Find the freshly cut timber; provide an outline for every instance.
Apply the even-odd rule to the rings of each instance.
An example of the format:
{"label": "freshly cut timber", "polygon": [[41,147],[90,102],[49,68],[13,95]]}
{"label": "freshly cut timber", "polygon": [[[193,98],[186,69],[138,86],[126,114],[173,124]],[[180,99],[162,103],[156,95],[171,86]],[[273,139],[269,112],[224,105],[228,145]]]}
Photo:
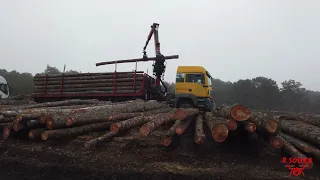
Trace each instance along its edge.
{"label": "freshly cut timber", "polygon": [[256,126],[258,132],[264,133],[277,134],[278,130],[279,132],[278,124],[277,120],[276,120],[272,117],[270,117],[263,113],[257,113],[248,119],[248,122],[254,123]]}
{"label": "freshly cut timber", "polygon": [[229,130],[236,130],[238,126],[238,124],[236,120],[232,119],[226,119],[226,126],[228,129]]}
{"label": "freshly cut timber", "polygon": [[205,115],[205,122],[206,124],[209,128],[211,132],[212,136],[213,139],[217,142],[221,142],[225,141],[228,136],[229,131],[226,126],[225,124],[226,122],[224,118],[220,117],[215,117],[212,113],[208,112],[206,112]]}
{"label": "freshly cut timber", "polygon": [[195,138],[194,136],[195,143],[200,144],[202,144],[203,143],[205,139],[204,126],[204,122],[203,117],[202,115],[198,115],[196,119],[195,132]]}
{"label": "freshly cut timber", "polygon": [[[103,83],[85,84],[65,84],[63,85],[63,89],[68,88],[66,89],[81,88],[85,88],[102,87],[113,87],[114,85],[114,83],[112,82],[110,83]],[[60,89],[61,85],[46,85],[48,86],[36,86],[33,88],[38,89],[42,89],[43,91],[44,87],[46,87],[48,89]],[[116,82],[116,87],[120,87],[129,86],[134,87],[134,82],[118,82],[117,84]],[[142,86],[142,81],[136,81],[136,86]]]}
{"label": "freshly cut timber", "polygon": [[117,136],[117,132],[109,132],[97,138],[91,140],[85,143],[85,148],[89,148],[93,146],[97,145],[97,144],[107,140],[115,136],[116,134]]}
{"label": "freshly cut timber", "polygon": [[27,122],[26,120],[26,125],[28,129],[33,129],[40,128],[44,127],[44,124],[41,124],[39,120],[28,120]]}
{"label": "freshly cut timber", "polygon": [[174,117],[177,120],[184,120],[188,117],[192,116],[200,114],[199,113],[199,109],[195,108],[190,108],[186,109],[180,108],[176,110]]}
{"label": "freshly cut timber", "polygon": [[147,136],[152,132],[161,126],[161,125],[166,124],[170,122],[175,120],[174,117],[174,111],[166,113],[163,113],[147,117],[144,117],[150,120],[146,123],[144,125],[140,127],[140,135],[145,136]]}
{"label": "freshly cut timber", "polygon": [[3,128],[3,127],[13,125],[13,123],[0,123],[0,128],[2,132]]}
{"label": "freshly cut timber", "polygon": [[145,123],[149,121],[150,119],[145,118],[145,116],[139,116],[137,117],[136,117],[126,120],[115,123],[113,123],[110,127],[110,131],[112,132],[116,132],[124,130],[127,130],[131,128]]}
{"label": "freshly cut timber", "polygon": [[28,132],[27,129],[22,129],[17,132],[15,130],[14,132],[13,125],[7,125],[9,126],[4,126],[3,129],[3,140],[4,140],[10,137],[20,137],[22,138],[27,137],[26,134]]}
{"label": "freshly cut timber", "polygon": [[[101,73],[67,73],[51,74],[39,74],[39,73],[34,76],[34,78],[45,78],[46,76],[49,77],[59,77],[61,79],[62,76],[67,77],[78,77],[91,76],[95,76],[110,75],[114,75],[114,72],[105,72]],[[117,75],[122,74],[130,74],[139,73],[143,73],[143,71],[129,72],[129,71],[127,72],[116,72]]]}
{"label": "freshly cut timber", "polygon": [[26,125],[24,123],[14,122],[13,124],[13,128],[15,132],[17,132],[24,129],[27,129]]}
{"label": "freshly cut timber", "polygon": [[184,123],[179,124],[176,128],[176,134],[181,135],[182,135],[191,124],[194,120],[195,120],[196,116],[188,116],[190,117],[186,117],[188,118],[182,122]]}
{"label": "freshly cut timber", "polygon": [[49,129],[45,128],[39,128],[37,129],[31,129],[28,133],[29,140],[30,139],[36,139],[41,138],[41,133]]}
{"label": "freshly cut timber", "polygon": [[40,118],[40,116],[39,115],[27,114],[20,114],[16,116],[16,121],[21,122],[19,121],[26,120],[36,120]]}
{"label": "freshly cut timber", "polygon": [[304,122],[295,120],[282,120],[280,121],[281,125],[281,128],[282,132],[293,135],[302,139],[318,145],[320,144],[320,135],[319,137],[320,132],[320,128]]}
{"label": "freshly cut timber", "polygon": [[[111,74],[107,75],[102,75],[84,76],[80,76],[74,77],[64,76],[63,78],[64,82],[66,80],[87,80],[104,79],[112,79],[114,78],[114,74]],[[119,78],[134,78],[134,74],[135,73],[129,73],[125,74],[117,74],[116,76],[117,80]],[[54,77],[48,76],[47,79],[47,81],[61,81],[62,77],[63,76],[58,77]],[[45,77],[34,77],[34,81],[44,81],[45,79]],[[142,74],[136,74],[135,76],[138,77],[140,77],[144,75]]]}
{"label": "freshly cut timber", "polygon": [[101,106],[100,107],[87,109],[87,111],[82,113],[73,114],[66,118],[66,124],[69,125],[74,124],[72,125],[85,124],[89,121],[92,122],[99,122],[103,121],[110,115],[120,113],[130,113],[137,112],[148,111],[156,109],[165,108],[169,106],[165,104],[157,102],[158,101],[150,101],[146,102],[142,101],[133,101],[135,102],[128,103],[111,105]]}
{"label": "freshly cut timber", "polygon": [[168,146],[170,145],[172,141],[172,137],[176,134],[176,129],[179,125],[183,123],[184,122],[180,120],[176,120],[175,122],[170,128],[164,136],[161,141],[161,142],[164,146]]}
{"label": "freshly cut timber", "polygon": [[248,122],[244,122],[244,126],[247,131],[250,132],[255,132],[256,130],[256,125],[254,123]]}
{"label": "freshly cut timber", "polygon": [[[280,136],[278,136],[281,140],[283,143],[283,147],[284,151],[285,151],[293,158],[301,158],[301,160],[305,159],[306,160],[310,158],[308,158],[298,150],[290,143],[285,139]],[[304,163],[305,168],[309,169],[313,167],[313,163],[309,161],[305,161],[307,162],[302,162],[303,165]]]}
{"label": "freshly cut timber", "polygon": [[279,135],[275,136],[270,136],[268,137],[269,141],[269,143],[272,147],[276,149],[281,148],[283,147],[284,143],[280,137],[279,136]]}
{"label": "freshly cut timber", "polygon": [[296,114],[290,113],[292,114],[281,116],[279,117],[280,121],[281,119],[290,120],[296,120],[303,121],[312,125],[320,127],[320,119],[312,115],[308,115]]}
{"label": "freshly cut timber", "polygon": [[[62,92],[64,93],[67,92],[81,92],[94,91],[109,92],[113,92],[114,90],[114,88],[112,87],[91,87],[87,88],[63,88]],[[137,91],[141,89],[141,86],[137,86],[134,88],[133,86],[129,86],[119,87],[120,86],[116,87],[116,91],[132,91],[136,90]],[[59,92],[60,94],[60,89],[46,89],[46,92]],[[40,89],[38,89],[33,92],[37,93],[41,93],[44,91]]]}
{"label": "freshly cut timber", "polygon": [[95,104],[99,103],[99,101],[94,99],[92,100],[87,100],[75,99],[71,99],[73,100],[68,100],[52,102],[41,103],[37,104],[29,105],[23,108],[35,108],[52,107],[61,106],[65,106],[70,105],[68,106],[74,105],[78,105],[91,104]]}
{"label": "freshly cut timber", "polygon": [[281,132],[279,132],[279,135],[290,143],[292,144],[296,147],[302,151],[307,153],[312,154],[318,158],[319,160],[320,158],[320,150],[317,148],[308,143],[305,142],[294,137]]}
{"label": "freshly cut timber", "polygon": [[3,140],[7,139],[10,135],[13,130],[13,124],[6,126],[3,127],[2,134],[3,132],[2,136]]}
{"label": "freshly cut timber", "polygon": [[244,121],[249,119],[251,115],[251,113],[250,109],[243,105],[237,104],[229,106],[225,106],[219,107],[221,108],[217,110],[216,113],[217,116],[228,118],[231,118],[237,121]]}
{"label": "freshly cut timber", "polygon": [[47,119],[46,120],[45,125],[46,123],[46,128],[51,129],[57,129],[67,127],[67,125],[65,123],[65,119],[66,117],[67,119],[68,115],[55,115],[51,116]]}
{"label": "freshly cut timber", "polygon": [[52,130],[44,131],[41,134],[41,136],[42,140],[55,139],[59,139],[65,137],[77,136],[85,134],[90,132],[101,131],[105,130],[109,128],[112,122],[106,122],[102,123],[99,123],[81,126],[77,127],[61,129]]}
{"label": "freshly cut timber", "polygon": [[[112,78],[108,79],[102,79],[84,80],[63,80],[64,84],[87,84],[104,83],[113,83],[114,81],[114,79]],[[45,84],[49,85],[57,85],[61,84],[61,81],[48,81],[45,83],[45,81],[34,81],[34,85],[37,86],[44,86]],[[134,78],[122,78],[116,79],[116,82],[134,82],[134,80],[138,81],[142,81],[143,79],[143,77],[137,77],[136,79]]]}

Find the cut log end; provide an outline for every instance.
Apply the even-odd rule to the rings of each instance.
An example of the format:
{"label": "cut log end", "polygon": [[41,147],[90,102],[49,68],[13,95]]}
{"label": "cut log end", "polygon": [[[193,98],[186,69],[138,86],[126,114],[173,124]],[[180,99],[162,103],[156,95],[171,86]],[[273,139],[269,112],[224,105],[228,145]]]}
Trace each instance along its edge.
{"label": "cut log end", "polygon": [[253,123],[247,123],[246,126],[246,130],[249,132],[255,132],[256,130],[256,125]]}
{"label": "cut log end", "polygon": [[5,126],[7,127],[3,127],[3,140],[7,139],[10,135],[11,131],[11,127]]}
{"label": "cut log end", "polygon": [[237,128],[237,122],[236,121],[232,119],[228,119],[226,122],[226,125],[229,130],[236,130]]}
{"label": "cut log end", "polygon": [[41,115],[39,119],[41,124],[45,124],[48,118],[49,119],[51,118],[48,116],[43,115],[42,117]]}
{"label": "cut log end", "polygon": [[139,131],[141,136],[148,136],[150,134],[151,130],[152,129],[148,126],[143,126],[139,129],[141,130]]}
{"label": "cut log end", "polygon": [[23,116],[21,115],[17,115],[16,117],[16,121],[19,122],[23,120]]}
{"label": "cut log end", "polygon": [[177,127],[176,130],[176,134],[180,135],[184,133],[184,131],[183,127]]}
{"label": "cut log end", "polygon": [[54,121],[52,120],[47,120],[46,123],[46,127],[49,129],[53,129],[54,123]]}
{"label": "cut log end", "polygon": [[215,125],[217,126],[213,127],[212,131],[212,135],[213,139],[217,142],[224,142],[228,136],[229,131],[226,127],[226,126],[222,124],[218,124],[220,125]]}
{"label": "cut log end", "polygon": [[41,135],[41,139],[43,140],[47,140],[48,138],[48,134],[46,132],[42,132]]}
{"label": "cut log end", "polygon": [[175,119],[179,120],[183,120],[187,117],[187,113],[183,110],[185,109],[179,109],[175,112],[174,117]]}
{"label": "cut log end", "polygon": [[251,111],[246,106],[242,105],[235,105],[231,110],[231,117],[236,120],[239,121],[244,121],[248,120],[251,116]]}
{"label": "cut log end", "polygon": [[113,132],[118,132],[120,128],[120,125],[116,123],[112,124],[110,126],[110,131]]}
{"label": "cut log end", "polygon": [[269,141],[269,143],[271,146],[272,147],[276,149],[282,148],[284,144],[282,140],[279,138],[275,136],[272,136]]}
{"label": "cut log end", "polygon": [[34,135],[32,131],[32,130],[28,132],[28,138],[30,139],[34,139]]}
{"label": "cut log end", "polygon": [[71,126],[72,125],[74,121],[72,117],[67,117],[65,121],[66,126]]}
{"label": "cut log end", "polygon": [[20,130],[21,126],[22,125],[18,123],[14,123],[13,126],[14,131],[17,132]]}
{"label": "cut log end", "polygon": [[278,122],[277,121],[273,119],[269,119],[268,121],[267,119],[266,126],[265,127],[268,132],[271,133],[275,133],[277,130],[278,126]]}
{"label": "cut log end", "polygon": [[166,137],[162,138],[162,144],[167,147],[171,144],[172,140],[172,138],[170,137]]}

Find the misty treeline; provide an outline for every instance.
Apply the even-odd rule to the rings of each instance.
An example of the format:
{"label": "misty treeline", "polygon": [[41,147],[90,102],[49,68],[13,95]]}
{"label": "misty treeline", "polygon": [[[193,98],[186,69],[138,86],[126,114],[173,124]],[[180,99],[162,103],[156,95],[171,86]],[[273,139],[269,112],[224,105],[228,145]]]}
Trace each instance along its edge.
{"label": "misty treeline", "polygon": [[[244,104],[251,108],[259,110],[293,111],[320,113],[320,92],[304,89],[302,83],[290,79],[281,83],[281,87],[278,86],[276,81],[265,77],[258,77],[251,79],[242,79],[235,82],[225,82],[219,79],[212,79],[213,87],[213,96],[218,106],[222,104],[228,104],[239,103]],[[33,90],[33,75],[30,73],[21,73],[14,71],[9,72],[4,69],[0,69],[0,76],[3,76],[9,82],[11,96],[23,94],[30,94]],[[47,65],[46,69],[41,74],[53,74],[62,73],[58,68]],[[174,93],[174,83],[165,82],[170,93]],[[69,70],[64,73],[80,73],[74,70]]]}

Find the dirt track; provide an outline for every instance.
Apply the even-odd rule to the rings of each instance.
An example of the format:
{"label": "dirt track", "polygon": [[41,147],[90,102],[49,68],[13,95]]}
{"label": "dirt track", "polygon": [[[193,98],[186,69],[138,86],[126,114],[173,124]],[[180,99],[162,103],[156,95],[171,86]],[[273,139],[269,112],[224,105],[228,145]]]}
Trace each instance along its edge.
{"label": "dirt track", "polygon": [[175,141],[176,148],[165,148],[158,144],[162,131],[158,131],[147,138],[131,139],[136,136],[117,137],[111,141],[94,148],[85,149],[83,143],[87,140],[99,134],[92,134],[68,140],[39,142],[25,140],[9,139],[0,143],[0,179],[6,180],[15,179],[33,180],[44,179],[57,179],[61,180],[70,179],[179,179],[291,179],[316,179],[320,177],[320,173],[319,162],[314,162],[314,168],[310,170],[305,170],[305,177],[290,177],[289,172],[280,161],[282,157],[281,152],[277,150],[275,151],[268,148],[257,140],[252,140],[244,142],[226,142],[222,144],[215,143],[210,139],[204,144],[198,147],[193,144],[192,135],[188,134]]}

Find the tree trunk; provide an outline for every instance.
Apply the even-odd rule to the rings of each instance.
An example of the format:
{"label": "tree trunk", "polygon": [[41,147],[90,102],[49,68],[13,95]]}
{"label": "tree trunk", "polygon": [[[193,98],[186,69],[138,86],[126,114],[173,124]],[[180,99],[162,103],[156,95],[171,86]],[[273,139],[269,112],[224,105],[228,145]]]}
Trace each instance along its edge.
{"label": "tree trunk", "polygon": [[307,153],[311,154],[315,156],[319,159],[320,159],[320,150],[317,148],[308,143],[305,142],[294,137],[281,132],[279,132],[279,135],[290,143],[292,144],[299,149],[304,152]]}
{"label": "tree trunk", "polygon": [[[114,88],[112,87],[91,87],[87,88],[63,88],[62,91],[63,93],[70,92],[70,93],[75,92],[83,92],[94,91],[109,92],[113,92],[114,90]],[[133,90],[139,91],[141,88],[141,86],[136,86],[134,89],[134,86],[126,86],[122,87],[118,86],[116,88],[117,93],[119,91],[135,91]],[[60,89],[46,89],[46,92],[51,94],[52,93],[60,93]],[[34,93],[43,93],[43,90],[41,89],[36,89],[38,90],[34,90]]]}
{"label": "tree trunk", "polygon": [[286,133],[291,134],[302,139],[318,145],[320,144],[320,135],[319,137],[320,132],[320,128],[301,121],[293,120],[281,120],[280,122],[282,131]]}
{"label": "tree trunk", "polygon": [[130,129],[134,127],[145,123],[149,121],[147,120],[151,120],[144,117],[146,116],[139,116],[137,117],[136,117],[126,120],[115,123],[113,123],[110,127],[110,131],[113,132],[117,132]]}
{"label": "tree trunk", "polygon": [[160,108],[162,109],[157,109],[149,111],[142,112],[130,113],[122,113],[118,114],[110,115],[107,117],[107,121],[114,120],[124,120],[133,118],[139,116],[143,115],[148,116],[154,114],[161,113],[165,113],[173,110],[171,109],[173,108]]}
{"label": "tree trunk", "polygon": [[97,144],[107,140],[115,136],[116,134],[117,136],[117,132],[109,132],[105,134],[104,135],[97,138],[93,139],[89,141],[84,144],[85,148],[89,148],[93,146],[96,146]]}
{"label": "tree trunk", "polygon": [[251,133],[256,131],[256,125],[254,123],[248,122],[244,122],[244,127],[248,132],[252,132]]}
{"label": "tree trunk", "polygon": [[13,128],[15,132],[17,132],[24,129],[27,129],[26,125],[24,123],[18,122],[14,122],[13,124]]}
{"label": "tree trunk", "polygon": [[213,139],[217,142],[221,142],[225,141],[228,136],[229,131],[226,126],[225,123],[227,122],[223,119],[225,118],[217,117],[215,117],[212,113],[208,112],[206,112],[205,115],[205,122],[207,126],[208,126],[211,131]]}
{"label": "tree trunk", "polygon": [[314,116],[310,115],[306,115],[306,116],[299,114],[288,114],[290,115],[281,116],[279,117],[280,121],[281,119],[290,120],[296,120],[303,121],[310,124],[315,126],[320,127],[320,119]]}
{"label": "tree trunk", "polygon": [[206,135],[205,137],[204,128],[204,122],[203,117],[202,115],[198,115],[196,120],[195,131],[195,135],[194,139],[195,143],[200,144],[202,144],[204,142]]}
{"label": "tree trunk", "polygon": [[179,125],[183,123],[184,122],[180,120],[176,120],[175,122],[170,128],[164,136],[161,141],[161,142],[164,146],[168,146],[170,145],[172,141],[172,137],[176,134],[176,129]]}
{"label": "tree trunk", "polygon": [[238,126],[238,124],[236,120],[232,119],[226,119],[226,126],[228,129],[229,130],[236,130]]}
{"label": "tree trunk", "polygon": [[45,128],[44,127],[46,126],[43,124],[41,124],[39,120],[28,120],[27,122],[26,120],[26,125],[28,129]]}
{"label": "tree trunk", "polygon": [[[104,83],[113,83],[114,81],[114,79],[112,78],[108,79],[102,79],[84,80],[64,80],[63,83],[66,84],[87,84]],[[121,79],[116,79],[116,82],[120,83],[121,82],[134,82],[134,78],[119,78]],[[59,81],[47,81],[46,85],[60,85],[61,83],[60,79]],[[35,81],[34,84],[36,86],[43,86],[45,85],[45,81]],[[136,82],[138,81],[142,81],[143,79],[143,77],[138,77],[136,78]]]}
{"label": "tree trunk", "polygon": [[199,114],[199,109],[197,108],[192,108],[184,109],[180,108],[176,110],[174,117],[177,120],[184,120],[191,116],[194,116]]}
{"label": "tree trunk", "polygon": [[31,129],[28,133],[28,138],[31,139],[41,139],[41,133],[49,129],[45,128],[39,128],[37,129]]}
{"label": "tree trunk", "polygon": [[77,99],[73,99],[69,100],[59,101],[52,102],[48,102],[36,104],[31,105],[23,107],[26,108],[39,108],[50,107],[65,106],[80,105],[97,104],[99,103],[99,101],[94,99],[87,100]]}
{"label": "tree trunk", "polygon": [[256,126],[257,131],[261,132],[259,133],[277,134],[279,130],[278,126],[278,122],[274,118],[270,117],[263,113],[256,113],[256,114],[249,118],[248,121],[249,122],[254,123]]}
{"label": "tree trunk", "polygon": [[58,129],[67,127],[66,123],[65,125],[65,119],[69,116],[67,115],[52,115],[54,116],[50,116],[50,118],[46,119],[46,128],[51,129]]}
{"label": "tree trunk", "polygon": [[66,121],[67,125],[74,124],[72,125],[80,124],[84,124],[89,121],[92,122],[98,122],[105,121],[110,115],[122,113],[129,113],[147,111],[162,108],[169,107],[166,104],[157,102],[158,101],[149,101],[147,102],[134,102],[122,104],[117,104],[113,105],[103,106],[95,108],[91,108],[86,111],[88,112],[74,114],[65,119],[67,120]]}
{"label": "tree trunk", "polygon": [[269,141],[269,143],[273,148],[278,149],[283,147],[284,143],[280,137],[279,136],[279,135],[275,136],[270,136],[268,137]]}
{"label": "tree trunk", "polygon": [[0,123],[8,123],[13,122],[14,118],[8,118],[1,115],[0,116]]}
{"label": "tree trunk", "polygon": [[10,135],[10,134],[13,130],[13,124],[6,126],[4,126],[2,131],[3,135],[3,140],[7,139]]}
{"label": "tree trunk", "polygon": [[13,123],[0,123],[0,132],[2,132],[4,127],[13,125]]}
{"label": "tree trunk", "polygon": [[175,120],[174,117],[174,110],[170,111],[172,112],[158,114],[146,117],[145,118],[149,119],[149,122],[145,123],[144,125],[140,127],[140,135],[145,136],[147,136],[162,125],[170,122]]}
{"label": "tree trunk", "polygon": [[250,109],[243,105],[237,104],[229,106],[225,106],[219,107],[221,108],[217,110],[216,113],[217,116],[228,118],[231,118],[237,121],[244,121],[249,119],[251,115],[251,113]]}
{"label": "tree trunk", "polygon": [[17,132],[14,131],[13,126],[14,125],[10,125],[8,126],[4,126],[3,129],[3,140],[4,140],[10,137],[15,137],[24,138],[28,136],[26,135],[28,131],[26,130],[28,129],[23,129]]}
{"label": "tree trunk", "polygon": [[55,139],[60,139],[66,137],[78,136],[81,135],[92,132],[101,131],[105,130],[109,128],[112,122],[106,122],[102,123],[99,123],[81,126],[77,127],[61,129],[51,130],[46,131],[42,132],[41,136],[42,140]]}
{"label": "tree trunk", "polygon": [[[61,79],[62,75],[65,77],[76,77],[99,76],[109,75],[113,76],[114,74],[114,72],[106,72],[104,73],[81,73],[69,74],[65,74],[59,73],[61,74],[49,74],[45,75],[41,74],[37,74],[33,77],[36,79],[45,79],[47,75],[47,78],[56,78]],[[141,71],[131,72],[127,71],[129,72],[116,72],[117,76],[119,75],[126,74],[143,73],[145,72]]]}
{"label": "tree trunk", "polygon": [[181,124],[177,126],[176,130],[176,134],[181,135],[182,135],[191,124],[195,119],[197,116],[188,116],[190,117],[186,117],[188,118],[182,122],[184,123],[181,123]]}
{"label": "tree trunk", "polygon": [[[292,158],[309,159],[299,151],[291,144],[286,140],[280,136],[278,136],[281,140],[283,143],[283,148],[291,157]],[[309,169],[313,167],[313,163],[309,161],[308,161],[304,163],[303,163],[307,169]]]}

